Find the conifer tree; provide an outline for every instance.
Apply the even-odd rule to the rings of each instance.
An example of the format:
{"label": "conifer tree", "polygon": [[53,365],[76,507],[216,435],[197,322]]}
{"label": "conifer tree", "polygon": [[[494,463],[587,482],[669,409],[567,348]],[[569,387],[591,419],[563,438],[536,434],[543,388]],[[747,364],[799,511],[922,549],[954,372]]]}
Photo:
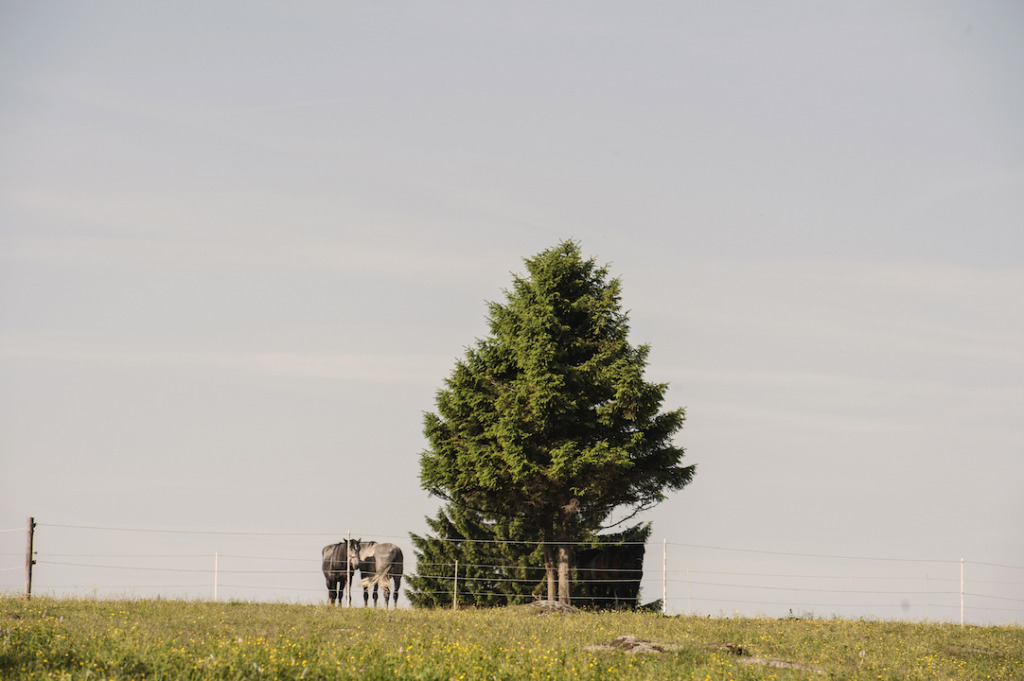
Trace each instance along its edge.
{"label": "conifer tree", "polygon": [[423,488],[456,506],[471,509],[496,526],[515,524],[543,545],[548,597],[569,603],[571,546],[593,534],[616,513],[627,519],[663,500],[666,490],[678,490],[691,481],[695,467],[679,464],[684,452],[671,439],[684,423],[684,409],[660,412],[667,385],[643,380],[650,347],[628,343],[628,315],[621,309],[621,283],[592,259],[583,259],[577,242],[567,241],[524,261],[528,276],[515,276],[503,303],[489,303],[490,335],[469,348],[437,395],[437,413],[425,414],[425,433],[430,447],[420,455]]}
{"label": "conifer tree", "polygon": [[[576,563],[573,604],[578,607],[594,609],[640,608],[640,582],[643,576],[642,569],[643,558],[652,527],[649,522],[635,525],[618,532],[598,535],[575,547],[574,556]],[[598,562],[600,566],[586,564],[586,556],[594,551],[602,553],[605,559]],[[583,564],[577,561],[582,557]]]}
{"label": "conifer tree", "polygon": [[[434,536],[426,537],[410,534],[417,560],[417,574],[408,576],[410,602],[416,607],[451,607],[455,590],[459,604],[483,607],[514,605],[531,600],[542,582],[543,573],[537,573],[541,560],[539,546],[517,532],[517,524],[505,525],[487,522],[478,513],[448,503],[435,517],[425,519]],[[454,578],[458,564],[458,580]]]}

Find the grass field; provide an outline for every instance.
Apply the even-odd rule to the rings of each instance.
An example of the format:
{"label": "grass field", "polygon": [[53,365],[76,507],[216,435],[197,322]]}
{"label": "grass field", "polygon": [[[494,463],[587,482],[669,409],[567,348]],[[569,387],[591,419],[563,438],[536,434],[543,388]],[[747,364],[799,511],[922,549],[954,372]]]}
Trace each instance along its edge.
{"label": "grass field", "polygon": [[[305,605],[174,601],[119,601],[0,597],[0,679],[423,679],[427,680],[606,679],[905,679],[1024,680],[1024,629],[1017,627],[961,627],[949,624],[796,619],[792,620],[667,617],[648,613],[609,613],[539,614],[530,607],[454,612],[450,611],[347,609]],[[659,652],[634,652],[606,645],[624,635],[650,641]]]}

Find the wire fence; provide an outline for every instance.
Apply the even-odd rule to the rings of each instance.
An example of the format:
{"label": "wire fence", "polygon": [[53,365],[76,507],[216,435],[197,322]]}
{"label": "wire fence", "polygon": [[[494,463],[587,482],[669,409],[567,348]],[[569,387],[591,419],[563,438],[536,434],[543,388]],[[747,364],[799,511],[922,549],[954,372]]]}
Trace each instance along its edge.
{"label": "wire fence", "polygon": [[[1024,619],[1024,566],[957,559],[931,559],[802,553],[681,543],[664,538],[648,542],[642,570],[616,568],[609,580],[640,582],[641,602],[655,602],[665,613],[715,616],[828,617],[946,621],[986,624],[1020,624]],[[283,600],[304,603],[326,602],[320,551],[324,545],[345,539],[339,533],[127,527],[37,522],[34,542],[32,594],[113,598],[169,597],[208,600]],[[408,538],[366,532],[350,534],[400,544],[406,556],[406,576],[420,576],[448,590],[428,593],[449,594],[458,586],[459,595],[500,597],[506,584],[527,592],[546,581],[545,567],[491,564],[417,563]],[[0,593],[25,593],[21,580],[26,573],[25,527],[0,530]],[[586,588],[587,580],[577,573],[573,589]],[[616,597],[597,594],[596,599]]]}

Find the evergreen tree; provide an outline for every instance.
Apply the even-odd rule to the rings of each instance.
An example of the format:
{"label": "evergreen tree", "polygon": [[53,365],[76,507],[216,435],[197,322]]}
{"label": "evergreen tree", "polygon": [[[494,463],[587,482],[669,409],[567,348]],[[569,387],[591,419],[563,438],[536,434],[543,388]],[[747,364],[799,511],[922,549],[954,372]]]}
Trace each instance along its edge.
{"label": "evergreen tree", "polygon": [[[646,546],[651,530],[651,522],[631,526],[620,532],[597,535],[589,541],[575,547],[574,556],[576,563],[573,604],[578,607],[594,609],[632,609],[640,606],[640,583],[643,576],[642,567]],[[588,561],[588,556],[592,558],[595,552],[602,553],[604,560]]]}
{"label": "evergreen tree", "polygon": [[425,434],[431,446],[421,454],[421,481],[425,489],[457,506],[475,511],[495,527],[516,526],[542,543],[548,598],[569,602],[571,546],[597,531],[616,512],[629,518],[663,500],[665,490],[681,489],[692,479],[695,467],[679,465],[684,451],[671,442],[685,418],[683,409],[659,412],[668,385],[644,381],[649,346],[632,346],[628,340],[628,315],[621,309],[620,280],[609,278],[608,269],[582,257],[577,243],[568,240],[525,261],[528,277],[516,276],[504,302],[489,304],[490,335],[469,348],[437,395],[437,412],[425,415]]}
{"label": "evergreen tree", "polygon": [[[540,557],[537,544],[522,537],[515,524],[506,526],[486,522],[479,513],[450,504],[438,511],[437,517],[425,519],[435,536],[427,537],[411,534],[419,573],[406,578],[411,590],[407,593],[414,607],[450,607],[457,587],[459,604],[481,607],[512,605],[532,600],[542,583],[544,574],[538,572]],[[456,561],[459,579],[455,580]]]}

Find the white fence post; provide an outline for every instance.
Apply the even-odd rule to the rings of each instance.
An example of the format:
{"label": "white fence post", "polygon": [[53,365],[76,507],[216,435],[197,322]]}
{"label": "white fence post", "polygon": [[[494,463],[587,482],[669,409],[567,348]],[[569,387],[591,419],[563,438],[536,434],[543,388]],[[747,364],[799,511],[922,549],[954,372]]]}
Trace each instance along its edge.
{"label": "white fence post", "polygon": [[456,558],[454,566],[454,576],[453,599],[453,610],[457,610],[457,598],[458,568],[458,561]]}
{"label": "white fence post", "polygon": [[960,572],[960,624],[962,628],[964,625],[964,559],[961,557]]}
{"label": "white fence post", "polygon": [[348,555],[348,551],[351,545],[351,530],[349,529],[347,533],[345,550],[346,562],[346,577],[347,599],[347,607],[352,608],[352,582],[351,559]]}

